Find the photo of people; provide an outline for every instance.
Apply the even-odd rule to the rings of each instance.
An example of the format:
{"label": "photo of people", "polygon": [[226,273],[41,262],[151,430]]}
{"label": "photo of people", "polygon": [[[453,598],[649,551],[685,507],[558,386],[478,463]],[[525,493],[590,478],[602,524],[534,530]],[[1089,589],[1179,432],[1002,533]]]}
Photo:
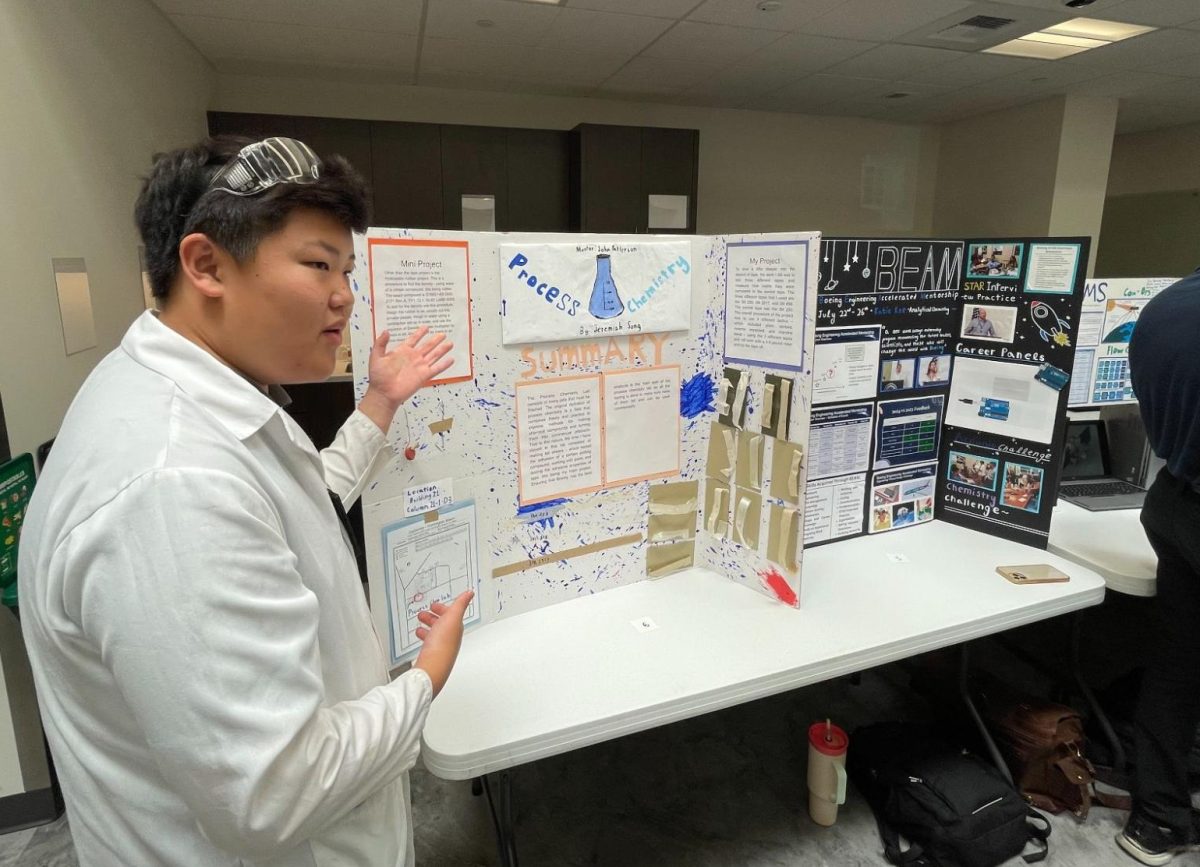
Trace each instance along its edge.
{"label": "photo of people", "polygon": [[913,388],[915,367],[915,361],[911,359],[896,359],[883,362],[881,377],[881,391],[893,391],[904,390]]}
{"label": "photo of people", "polygon": [[892,507],[892,524],[893,528],[909,525],[915,523],[915,512],[912,504],[899,504]]}
{"label": "photo of people", "polygon": [[1033,512],[1039,512],[1042,487],[1043,470],[1037,467],[1006,462],[1004,473],[1004,484],[1002,499],[1004,505]]}
{"label": "photo of people", "polygon": [[960,336],[967,338],[1011,343],[1015,334],[1017,308],[991,305],[973,305],[969,304],[965,306]]}
{"label": "photo of people", "polygon": [[932,519],[933,513],[933,502],[932,498],[926,498],[917,501],[916,505],[917,511],[917,522],[924,522]]}
{"label": "photo of people", "polygon": [[872,532],[888,530],[892,528],[892,513],[889,507],[873,508]]}
{"label": "photo of people", "polygon": [[951,368],[951,355],[943,355],[923,356],[918,359],[917,366],[917,381],[919,386],[923,387],[927,386],[942,385],[948,382]]}
{"label": "photo of people", "polygon": [[994,491],[996,487],[996,478],[998,474],[999,464],[998,459],[973,455],[951,450],[949,454],[949,467],[947,476],[948,480]]}
{"label": "photo of people", "polygon": [[1023,253],[1023,244],[1008,244],[993,242],[972,244],[969,248],[969,258],[968,277],[987,277],[1015,280],[1019,278]]}
{"label": "photo of people", "polygon": [[899,497],[899,485],[891,485],[886,487],[876,488],[873,495],[874,505],[877,506],[893,504],[897,502]]}

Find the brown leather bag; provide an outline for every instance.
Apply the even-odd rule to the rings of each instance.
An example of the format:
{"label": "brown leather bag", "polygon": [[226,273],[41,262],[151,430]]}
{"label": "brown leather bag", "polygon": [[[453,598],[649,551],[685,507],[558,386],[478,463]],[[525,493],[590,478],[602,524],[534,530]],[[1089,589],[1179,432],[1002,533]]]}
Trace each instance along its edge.
{"label": "brown leather bag", "polygon": [[1095,770],[1085,755],[1086,740],[1080,716],[1070,707],[1041,700],[1021,700],[996,709],[991,715],[998,744],[1008,763],[1018,789],[1028,802],[1040,809],[1053,813],[1069,810],[1081,819],[1086,817],[1094,799],[1102,805],[1128,809],[1128,798],[1104,794],[1094,789]]}

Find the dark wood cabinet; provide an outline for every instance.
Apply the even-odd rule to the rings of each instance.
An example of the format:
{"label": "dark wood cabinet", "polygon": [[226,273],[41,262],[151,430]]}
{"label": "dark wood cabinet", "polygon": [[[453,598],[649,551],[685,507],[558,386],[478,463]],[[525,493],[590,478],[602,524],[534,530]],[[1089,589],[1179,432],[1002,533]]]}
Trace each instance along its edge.
{"label": "dark wood cabinet", "polygon": [[695,232],[699,134],[697,130],[582,124],[571,132],[571,228],[578,232],[648,232],[657,228],[649,225],[648,197],[652,194],[684,195],[688,197],[688,224],[686,228],[666,229],[672,232]]}
{"label": "dark wood cabinet", "polygon": [[441,140],[439,125],[393,122],[370,122],[370,144],[374,194],[374,225],[392,227],[446,229],[443,200]]}
{"label": "dark wood cabinet", "polygon": [[491,127],[442,125],[440,129],[441,145],[441,170],[444,228],[459,230],[463,228],[462,211],[462,195],[494,196],[495,201],[495,229],[502,232],[509,229],[509,198],[507,194],[508,155],[505,129]]}
{"label": "dark wood cabinet", "polygon": [[506,132],[507,160],[507,231],[566,232],[570,230],[569,157],[569,133],[565,131],[509,128]]}
{"label": "dark wood cabinet", "polygon": [[296,117],[294,136],[309,145],[320,156],[336,154],[342,156],[361,174],[369,191],[373,190],[372,157],[370,139],[370,125],[368,121],[334,118]]}
{"label": "dark wood cabinet", "polygon": [[236,135],[259,139],[275,136],[297,137],[296,120],[294,116],[233,112],[208,112],[208,127],[210,135]]}

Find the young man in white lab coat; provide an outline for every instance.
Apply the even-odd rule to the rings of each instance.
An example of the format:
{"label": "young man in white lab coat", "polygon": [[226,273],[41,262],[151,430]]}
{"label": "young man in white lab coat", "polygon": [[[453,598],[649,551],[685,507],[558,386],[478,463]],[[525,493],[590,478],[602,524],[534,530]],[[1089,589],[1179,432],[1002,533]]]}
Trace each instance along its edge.
{"label": "young man in white lab coat", "polygon": [[329,448],[320,454],[285,411],[279,384],[324,380],[331,372],[351,308],[352,231],[366,228],[367,212],[363,182],[341,158],[318,159],[306,145],[291,139],[219,140],[158,157],[135,208],[159,313],[144,313],[87,379],[66,415],[27,515],[20,555],[20,608],[47,736],[55,758],[80,864],[119,867],[134,865],[408,865],[413,859],[407,771],[415,762],[428,705],[446,681],[458,651],[468,594],[422,615],[424,648],[410,671],[391,682],[374,632],[350,540],[339,521],[337,501],[352,503],[372,471],[392,457],[385,435],[397,407],[450,364],[445,336],[417,332],[388,352],[385,333],[370,352],[370,389]]}

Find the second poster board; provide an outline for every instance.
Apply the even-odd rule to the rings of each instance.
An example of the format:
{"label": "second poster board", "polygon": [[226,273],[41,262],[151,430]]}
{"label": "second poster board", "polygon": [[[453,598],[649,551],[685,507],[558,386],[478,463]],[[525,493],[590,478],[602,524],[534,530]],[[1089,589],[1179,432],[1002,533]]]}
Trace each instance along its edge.
{"label": "second poster board", "polygon": [[825,238],[822,243],[815,356],[805,534],[806,544],[818,544],[861,534],[885,532],[932,520],[940,439],[951,375],[965,245],[961,240]]}

